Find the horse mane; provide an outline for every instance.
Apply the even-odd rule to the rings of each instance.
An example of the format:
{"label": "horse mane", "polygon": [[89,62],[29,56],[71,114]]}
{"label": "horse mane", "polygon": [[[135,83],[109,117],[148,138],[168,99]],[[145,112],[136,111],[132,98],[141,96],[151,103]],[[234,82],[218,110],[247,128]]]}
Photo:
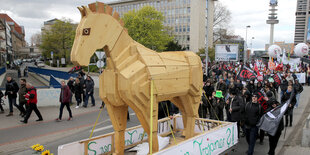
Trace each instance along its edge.
{"label": "horse mane", "polygon": [[[80,12],[82,17],[86,16],[87,14],[87,10],[89,8],[93,13],[97,13],[106,14],[110,15],[120,23],[122,27],[124,27],[124,23],[122,19],[120,19],[119,13],[115,11],[113,12],[113,8],[108,5],[101,2],[97,2],[89,4],[88,4],[88,8],[85,6],[79,7],[78,8]],[[128,30],[124,28],[126,32]],[[111,14],[113,13],[113,15]]]}

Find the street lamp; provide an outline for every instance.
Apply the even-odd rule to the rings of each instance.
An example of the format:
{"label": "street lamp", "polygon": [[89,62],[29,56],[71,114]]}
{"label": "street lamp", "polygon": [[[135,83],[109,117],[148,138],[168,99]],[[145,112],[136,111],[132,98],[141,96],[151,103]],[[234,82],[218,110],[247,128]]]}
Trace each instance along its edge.
{"label": "street lamp", "polygon": [[245,45],[244,58],[244,64],[247,60],[247,32],[248,28],[252,27],[249,25],[247,26],[246,27],[246,40]]}
{"label": "street lamp", "polygon": [[252,37],[251,40],[251,53],[252,51],[252,44],[254,38],[255,40],[255,37]]}

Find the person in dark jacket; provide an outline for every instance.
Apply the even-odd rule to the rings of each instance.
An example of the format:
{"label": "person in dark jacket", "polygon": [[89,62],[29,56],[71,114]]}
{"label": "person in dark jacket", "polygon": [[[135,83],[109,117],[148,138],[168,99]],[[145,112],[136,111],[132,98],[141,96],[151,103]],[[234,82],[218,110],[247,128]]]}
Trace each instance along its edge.
{"label": "person in dark jacket", "polygon": [[95,106],[95,100],[93,95],[94,93],[94,82],[92,78],[88,75],[85,82],[86,92],[85,90],[86,97],[85,95],[85,99],[84,103],[85,102],[83,107],[87,107],[88,103],[89,97],[91,97],[92,106]]}
{"label": "person in dark jacket", "polygon": [[246,86],[247,89],[251,94],[254,93],[255,89],[256,90],[254,82],[254,80],[251,80],[251,82],[250,80]]}
{"label": "person in dark jacket", "polygon": [[65,83],[65,81],[61,81],[61,89],[60,96],[59,100],[61,104],[60,109],[59,117],[55,120],[57,121],[61,121],[62,119],[62,115],[64,106],[66,106],[69,113],[69,116],[68,121],[72,119],[72,114],[69,103],[70,103],[70,99],[71,93],[70,89]]}
{"label": "person in dark jacket", "polygon": [[85,75],[83,71],[79,72],[77,79],[78,78],[80,82],[80,84],[81,84],[83,89],[81,90],[83,90],[82,93],[82,100],[85,104],[85,99],[86,95],[85,94],[85,89],[84,91],[85,87],[85,83],[84,76]]}
{"label": "person in dark jacket", "polygon": [[[12,76],[7,76],[7,82],[5,88],[5,100],[7,95],[8,97],[9,107],[10,111],[8,115],[5,116],[13,116],[13,105],[19,109],[20,111],[19,105],[16,104],[17,93],[19,89],[19,88],[16,82],[10,77]],[[20,112],[22,112],[21,110]]]}
{"label": "person in dark jacket", "polygon": [[293,110],[296,103],[296,93],[294,91],[292,86],[288,86],[286,93],[285,91],[281,99],[281,104],[283,104],[288,101],[290,100],[290,101],[289,105],[285,114],[285,126],[287,127],[289,122],[289,126],[291,127],[292,126],[293,116]]}
{"label": "person in dark jacket", "polygon": [[[3,114],[4,112],[4,110],[2,106],[2,103],[0,102],[0,111],[1,109],[0,114]],[[1,100],[4,95],[2,91],[0,89],[0,100]]]}
{"label": "person in dark jacket", "polygon": [[296,101],[295,108],[297,108],[298,107],[300,95],[303,90],[303,86],[300,84],[298,79],[295,79],[295,83],[293,85],[294,90],[296,93]]}
{"label": "person in dark jacket", "polygon": [[252,97],[252,101],[247,103],[244,108],[244,119],[246,134],[246,138],[248,145],[248,149],[247,153],[248,155],[252,155],[254,151],[255,143],[257,138],[258,128],[256,125],[259,121],[263,113],[263,111],[262,106],[258,103],[257,98],[258,100],[258,96],[257,94],[253,94]]}
{"label": "person in dark jacket", "polygon": [[208,79],[204,87],[203,88],[205,92],[204,97],[202,101],[203,101],[203,105],[200,106],[205,107],[208,109],[208,112],[210,115],[211,111],[211,103],[213,102],[209,101],[212,99],[212,94],[214,91],[214,87],[212,85],[211,81],[209,80]]}
{"label": "person in dark jacket", "polygon": [[33,87],[32,84],[28,83],[26,83],[27,93],[25,94],[25,98],[27,101],[27,109],[26,116],[23,118],[25,119],[20,121],[26,124],[27,123],[30,116],[33,110],[35,112],[39,119],[35,121],[43,121],[43,118],[40,112],[37,107],[37,95],[36,88]]}
{"label": "person in dark jacket", "polygon": [[211,114],[210,117],[212,119],[223,121],[224,120],[223,109],[225,105],[224,97],[221,91],[216,91],[214,96],[212,100]]}
{"label": "person in dark jacket", "polygon": [[223,96],[226,96],[227,90],[227,86],[225,82],[224,82],[222,77],[219,78],[219,82],[217,82],[216,86],[216,90],[218,90],[222,91]]}
{"label": "person in dark jacket", "polygon": [[240,128],[240,122],[242,118],[242,114],[244,109],[244,103],[242,98],[240,97],[242,96],[237,95],[236,91],[234,90],[233,90],[230,95],[230,103],[228,109],[229,114],[230,112],[231,118],[231,122],[237,122],[238,132],[238,136],[239,138]]}
{"label": "person in dark jacket", "polygon": [[21,111],[21,115],[23,118],[26,114],[26,110],[25,112],[24,104],[25,106],[27,105],[27,101],[25,97],[25,96],[27,92],[26,83],[26,79],[20,79],[20,87],[18,92],[19,98],[19,106]]}
{"label": "person in dark jacket", "polygon": [[288,80],[287,82],[286,78],[282,77],[283,80],[281,84],[280,85],[281,92],[280,97],[281,99],[284,93],[287,89],[288,85]]}
{"label": "person in dark jacket", "polygon": [[[73,83],[74,85],[74,81],[73,77],[70,77],[67,83],[67,85],[68,85],[70,90],[72,94],[74,93],[74,88]],[[71,104],[72,102],[72,96],[74,95],[71,95],[70,102]]]}
{"label": "person in dark jacket", "polygon": [[242,92],[243,88],[243,84],[241,83],[240,79],[237,79],[236,83],[235,83],[237,94],[243,93]]}
{"label": "person in dark jacket", "polygon": [[[268,155],[273,155],[275,154],[275,150],[277,146],[278,141],[281,135],[281,133],[284,128],[283,118],[282,118],[279,125],[275,135],[273,136],[269,134],[268,133],[269,141],[269,148]],[[268,98],[267,101],[267,112],[268,112],[273,109],[280,105],[280,104],[275,98],[271,97],[270,93],[267,93]]]}
{"label": "person in dark jacket", "polygon": [[74,108],[79,108],[79,107],[82,102],[83,87],[81,83],[80,82],[79,78],[77,78],[76,77],[75,82],[73,86],[74,93],[77,104],[78,105]]}

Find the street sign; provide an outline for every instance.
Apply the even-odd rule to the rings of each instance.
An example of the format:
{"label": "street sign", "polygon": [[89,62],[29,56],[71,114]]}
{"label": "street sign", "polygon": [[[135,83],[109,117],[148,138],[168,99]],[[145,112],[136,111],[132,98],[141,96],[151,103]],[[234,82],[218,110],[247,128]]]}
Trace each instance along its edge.
{"label": "street sign", "polygon": [[61,63],[62,65],[67,64],[65,62],[65,58],[61,58]]}
{"label": "street sign", "polygon": [[51,51],[51,59],[53,59],[53,51]]}
{"label": "street sign", "polygon": [[98,68],[100,68],[104,67],[105,63],[101,60],[97,61],[97,64],[96,64]]}
{"label": "street sign", "polygon": [[206,54],[200,54],[200,56],[206,56]]}
{"label": "street sign", "polygon": [[97,57],[98,57],[99,60],[103,59],[104,56],[105,58],[105,52],[101,52],[97,51],[98,52],[95,52]]}

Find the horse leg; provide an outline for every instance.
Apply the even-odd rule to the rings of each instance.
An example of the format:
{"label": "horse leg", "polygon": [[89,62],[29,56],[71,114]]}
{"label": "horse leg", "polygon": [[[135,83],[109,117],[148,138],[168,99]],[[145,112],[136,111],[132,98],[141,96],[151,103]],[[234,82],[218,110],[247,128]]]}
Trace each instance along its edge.
{"label": "horse leg", "polygon": [[125,142],[125,137],[124,133],[126,128],[127,122],[127,117],[128,107],[127,105],[119,106],[114,106],[110,104],[106,104],[107,110],[109,114],[114,130],[114,144],[115,150],[114,154],[117,155],[122,155],[124,154]]}
{"label": "horse leg", "polygon": [[182,100],[178,97],[176,97],[172,99],[171,102],[178,107],[181,113],[182,117],[183,125],[184,129],[186,129],[186,125],[187,121],[186,122],[187,117],[186,116],[186,112],[184,107],[182,103]]}
{"label": "horse leg", "polygon": [[195,118],[198,117],[198,113],[199,103],[196,103],[194,97],[187,95],[188,96],[184,96],[180,97],[182,101],[182,105],[185,107],[186,115],[186,125],[183,126],[187,127],[185,129],[185,138],[188,139],[194,136],[195,134]]}

